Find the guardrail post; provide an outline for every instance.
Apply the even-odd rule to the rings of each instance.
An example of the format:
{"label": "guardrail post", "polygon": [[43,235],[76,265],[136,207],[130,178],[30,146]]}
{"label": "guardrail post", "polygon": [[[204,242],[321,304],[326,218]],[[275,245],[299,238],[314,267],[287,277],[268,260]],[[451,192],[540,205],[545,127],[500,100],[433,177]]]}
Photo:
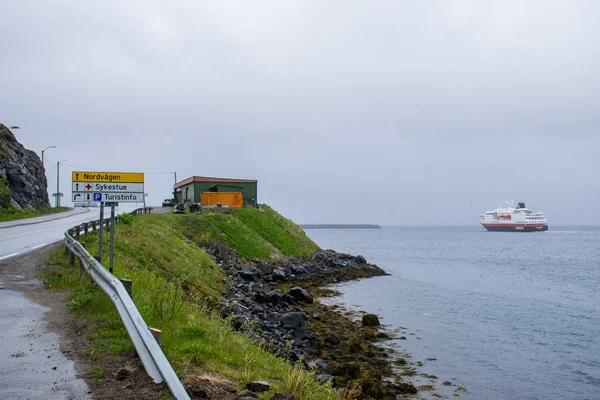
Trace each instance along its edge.
{"label": "guardrail post", "polygon": [[87,221],[84,225],[84,234],[87,234],[88,232],[88,225]]}
{"label": "guardrail post", "polygon": [[66,245],[65,243],[64,255],[66,255],[70,254],[70,249]]}
{"label": "guardrail post", "polygon": [[110,220],[108,218],[107,220],[106,218],[105,223],[106,228],[109,228],[110,224]]}
{"label": "guardrail post", "polygon": [[132,297],[132,281],[129,279],[119,279],[123,285],[130,297]]}
{"label": "guardrail post", "polygon": [[80,237],[80,233],[81,227],[79,224],[76,228],[75,226],[76,232],[75,231],[76,240],[79,241]]}
{"label": "guardrail post", "polygon": [[[82,260],[80,258],[79,263],[79,268],[80,276],[86,273],[86,269],[84,264]],[[85,249],[86,248],[86,244],[80,242],[81,246]]]}
{"label": "guardrail post", "polygon": [[150,328],[148,328],[155,339],[159,346],[161,345],[161,341],[162,331],[158,329],[148,327]]}

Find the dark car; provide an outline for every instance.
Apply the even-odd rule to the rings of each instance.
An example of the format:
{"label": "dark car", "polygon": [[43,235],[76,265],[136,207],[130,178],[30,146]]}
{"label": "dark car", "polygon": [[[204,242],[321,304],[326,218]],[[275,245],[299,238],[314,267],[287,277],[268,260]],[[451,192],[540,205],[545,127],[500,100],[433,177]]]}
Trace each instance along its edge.
{"label": "dark car", "polygon": [[162,207],[172,207],[174,204],[174,200],[172,199],[165,199],[162,203]]}

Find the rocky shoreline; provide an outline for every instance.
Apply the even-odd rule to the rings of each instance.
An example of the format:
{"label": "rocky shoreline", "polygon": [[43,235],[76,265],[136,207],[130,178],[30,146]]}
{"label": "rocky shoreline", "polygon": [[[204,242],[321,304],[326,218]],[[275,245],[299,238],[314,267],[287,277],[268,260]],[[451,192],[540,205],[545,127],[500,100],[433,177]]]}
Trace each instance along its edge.
{"label": "rocky shoreline", "polygon": [[387,275],[385,271],[367,261],[361,256],[354,256],[327,250],[319,250],[310,261],[287,258],[278,262],[248,261],[238,256],[235,251],[225,246],[213,245],[205,249],[225,271],[230,279],[229,291],[222,297],[221,316],[230,319],[235,329],[243,331],[280,356],[295,362],[301,362],[307,370],[315,370],[316,377],[324,382],[331,381],[333,386],[356,390],[360,388],[361,393],[358,398],[395,399],[402,395],[418,393],[416,388],[393,371],[395,366],[404,365],[405,359],[395,357],[375,343],[391,338],[388,334],[379,330],[379,322],[376,316],[371,314],[364,315],[361,322],[356,322],[333,307],[325,306],[313,298],[329,294],[323,286],[328,284],[376,276]]}

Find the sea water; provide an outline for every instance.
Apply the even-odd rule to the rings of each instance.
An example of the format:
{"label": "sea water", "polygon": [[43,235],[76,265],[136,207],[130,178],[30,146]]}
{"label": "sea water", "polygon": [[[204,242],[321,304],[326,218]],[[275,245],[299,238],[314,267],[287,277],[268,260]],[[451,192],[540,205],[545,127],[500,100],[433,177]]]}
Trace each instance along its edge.
{"label": "sea water", "polygon": [[[462,399],[600,399],[600,227],[560,227],[552,226],[549,231],[530,233],[487,232],[479,227],[391,227],[378,230],[306,230],[307,234],[322,248],[362,255],[392,275],[334,285],[341,295],[334,300],[350,308],[378,314],[388,329],[398,331],[407,339],[396,342],[410,354],[412,362],[423,362],[417,373],[436,375],[439,379],[432,381],[437,389],[450,397],[461,384],[468,389],[467,393],[459,392]],[[445,380],[454,383],[450,388],[441,385]]]}

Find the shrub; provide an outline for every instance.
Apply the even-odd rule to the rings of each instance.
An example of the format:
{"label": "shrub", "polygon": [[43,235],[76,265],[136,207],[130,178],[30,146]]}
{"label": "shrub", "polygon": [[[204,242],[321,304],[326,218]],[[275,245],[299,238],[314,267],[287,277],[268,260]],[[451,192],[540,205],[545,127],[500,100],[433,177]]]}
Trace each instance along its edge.
{"label": "shrub", "polygon": [[128,213],[122,213],[118,215],[118,221],[123,224],[126,225],[130,225],[133,223],[133,219],[134,219],[133,215]]}

